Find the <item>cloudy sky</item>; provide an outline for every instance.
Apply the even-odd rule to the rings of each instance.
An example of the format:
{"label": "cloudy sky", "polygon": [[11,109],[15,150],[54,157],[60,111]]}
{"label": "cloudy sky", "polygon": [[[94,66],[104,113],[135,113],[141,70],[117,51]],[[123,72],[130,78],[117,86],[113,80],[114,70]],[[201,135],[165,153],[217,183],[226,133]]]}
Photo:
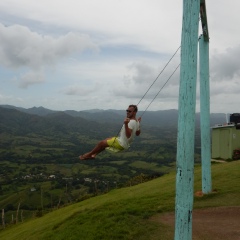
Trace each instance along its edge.
{"label": "cloudy sky", "polygon": [[[176,0],[74,0],[43,0],[39,1],[29,0],[0,0],[0,70],[1,74],[0,97],[0,104],[7,104],[27,108],[42,106],[54,110],[112,109],[124,109],[131,103],[137,104],[181,44],[182,10],[182,1]],[[240,112],[239,100],[240,92],[239,78],[240,74],[240,32],[239,28],[240,18],[239,10],[240,4],[239,0],[206,0],[208,23],[210,39],[210,60],[211,112],[221,112],[225,113]],[[179,68],[148,109],[151,110],[178,109],[179,73]],[[140,103],[139,108],[143,111],[159,91],[180,62],[180,50],[161,75],[156,83]],[[196,111],[199,111],[199,84],[198,82]]]}

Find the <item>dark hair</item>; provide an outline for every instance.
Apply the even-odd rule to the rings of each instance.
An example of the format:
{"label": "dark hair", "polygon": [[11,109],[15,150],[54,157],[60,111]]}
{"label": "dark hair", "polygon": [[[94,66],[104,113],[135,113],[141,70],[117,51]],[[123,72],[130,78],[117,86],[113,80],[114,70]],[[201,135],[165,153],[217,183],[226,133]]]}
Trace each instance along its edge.
{"label": "dark hair", "polygon": [[138,110],[138,109],[137,105],[135,105],[131,104],[133,105],[129,105],[129,107],[133,107],[135,112],[139,111]]}

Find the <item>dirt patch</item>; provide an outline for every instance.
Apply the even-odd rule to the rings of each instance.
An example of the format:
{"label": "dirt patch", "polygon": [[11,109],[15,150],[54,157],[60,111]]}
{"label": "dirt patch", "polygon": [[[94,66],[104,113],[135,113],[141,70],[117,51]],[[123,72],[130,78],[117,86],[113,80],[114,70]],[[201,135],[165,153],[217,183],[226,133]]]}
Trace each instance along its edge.
{"label": "dirt patch", "polygon": [[[234,207],[223,207],[203,209],[198,209],[193,211],[193,217],[192,226],[193,232],[192,239],[195,240],[240,240],[240,206]],[[171,227],[174,232],[175,217],[175,213],[166,213],[156,216],[154,216],[152,220],[161,223],[165,224]]]}

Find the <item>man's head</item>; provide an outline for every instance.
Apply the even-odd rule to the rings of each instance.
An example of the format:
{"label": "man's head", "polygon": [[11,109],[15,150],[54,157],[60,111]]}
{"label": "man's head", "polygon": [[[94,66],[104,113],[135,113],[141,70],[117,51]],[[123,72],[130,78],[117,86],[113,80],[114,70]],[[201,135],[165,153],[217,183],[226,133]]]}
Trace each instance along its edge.
{"label": "man's head", "polygon": [[138,110],[138,109],[137,105],[129,105],[128,109],[126,110],[127,114],[127,117],[131,118],[135,117]]}
{"label": "man's head", "polygon": [[138,109],[137,105],[132,105],[134,104],[130,105],[129,104],[129,108],[133,108],[135,113],[136,111],[137,113]]}

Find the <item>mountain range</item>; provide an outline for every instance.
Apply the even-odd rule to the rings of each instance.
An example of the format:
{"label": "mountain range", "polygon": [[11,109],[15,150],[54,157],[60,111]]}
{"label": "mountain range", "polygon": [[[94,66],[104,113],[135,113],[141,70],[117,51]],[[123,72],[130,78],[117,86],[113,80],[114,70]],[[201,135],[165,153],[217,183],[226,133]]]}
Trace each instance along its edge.
{"label": "mountain range", "polygon": [[[125,110],[116,110],[112,109],[106,110],[96,109],[80,111],[70,110],[60,111],[52,110],[42,107],[34,107],[26,109],[26,108],[17,107],[9,105],[0,105],[0,111],[7,109],[16,110],[16,111],[38,116],[42,117],[46,117],[50,118],[57,115],[65,116],[65,120],[67,121],[76,117],[79,118],[92,121],[100,123],[111,123],[121,125],[125,116]],[[177,127],[178,119],[178,110],[174,109],[169,110],[149,111],[145,112],[141,111],[138,112],[138,117],[143,115],[142,120],[143,125],[151,127],[151,126],[163,128],[173,127]],[[212,126],[216,124],[221,124],[226,123],[226,114],[222,113],[210,113],[210,125]],[[200,113],[196,113],[196,126],[199,126],[200,122]]]}

